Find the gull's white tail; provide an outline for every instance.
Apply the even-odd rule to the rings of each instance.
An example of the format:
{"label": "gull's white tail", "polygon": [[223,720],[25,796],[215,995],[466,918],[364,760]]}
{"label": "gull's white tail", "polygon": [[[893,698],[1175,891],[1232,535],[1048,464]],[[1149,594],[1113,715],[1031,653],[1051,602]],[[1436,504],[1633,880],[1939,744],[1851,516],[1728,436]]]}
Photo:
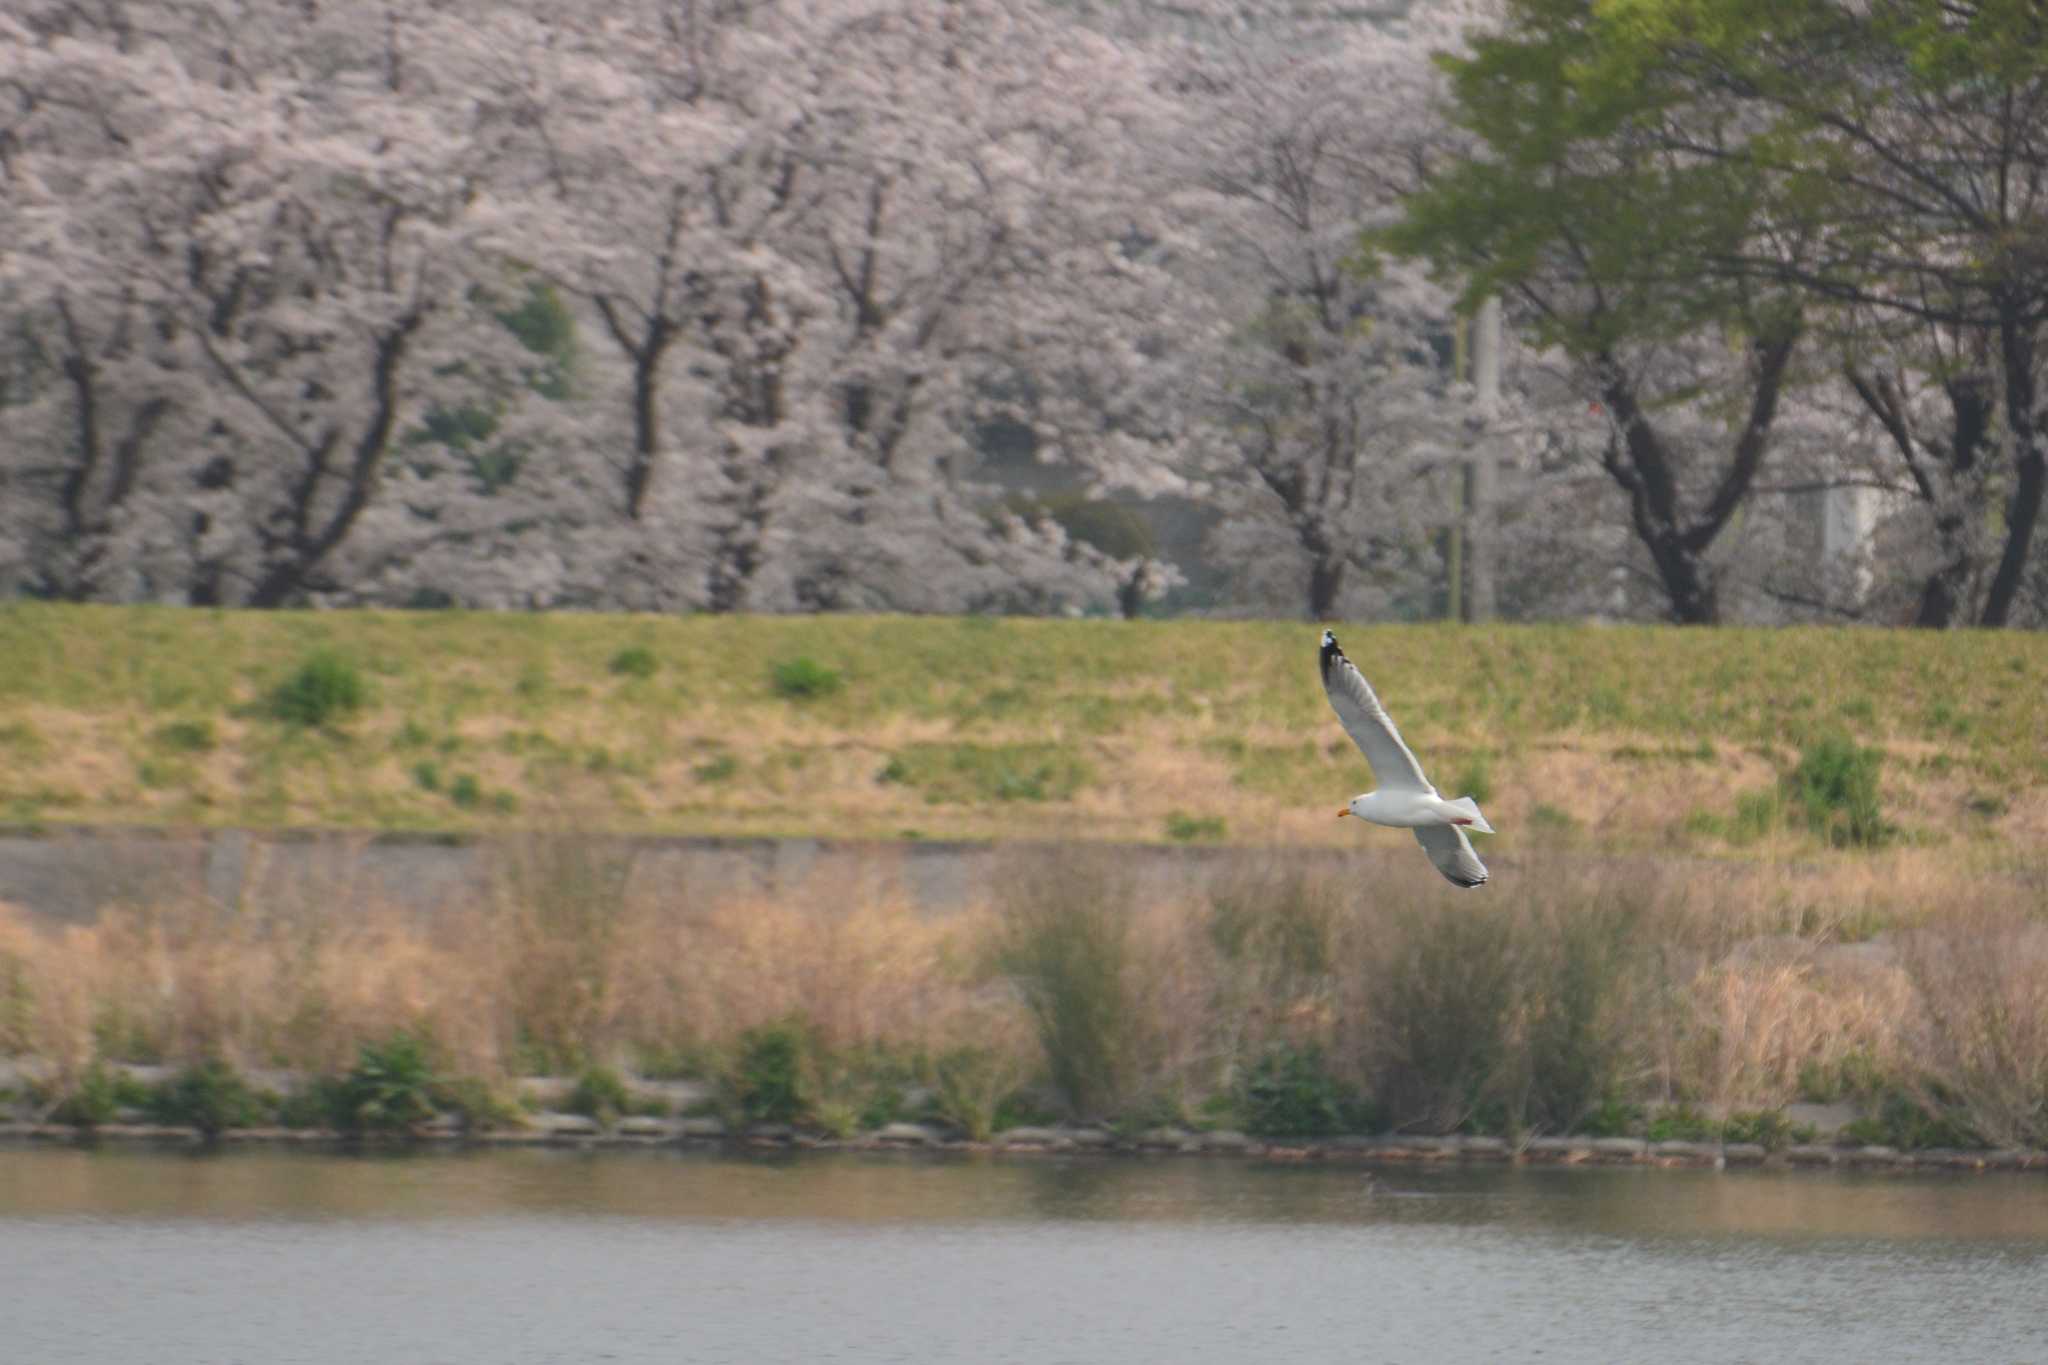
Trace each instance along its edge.
{"label": "gull's white tail", "polygon": [[1463,814],[1470,817],[1471,823],[1468,827],[1472,832],[1493,833],[1494,831],[1481,812],[1477,804],[1472,797],[1466,796],[1445,802],[1449,806],[1455,808]]}

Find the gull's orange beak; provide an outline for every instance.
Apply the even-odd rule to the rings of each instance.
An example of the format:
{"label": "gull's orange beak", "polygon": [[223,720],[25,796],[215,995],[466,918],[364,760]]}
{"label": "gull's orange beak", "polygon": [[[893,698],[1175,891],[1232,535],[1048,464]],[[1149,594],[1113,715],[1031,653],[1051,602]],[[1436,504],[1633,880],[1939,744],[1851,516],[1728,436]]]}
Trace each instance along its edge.
{"label": "gull's orange beak", "polygon": [[1337,811],[1337,816],[1341,818],[1350,814],[1349,808],[1347,807]]}

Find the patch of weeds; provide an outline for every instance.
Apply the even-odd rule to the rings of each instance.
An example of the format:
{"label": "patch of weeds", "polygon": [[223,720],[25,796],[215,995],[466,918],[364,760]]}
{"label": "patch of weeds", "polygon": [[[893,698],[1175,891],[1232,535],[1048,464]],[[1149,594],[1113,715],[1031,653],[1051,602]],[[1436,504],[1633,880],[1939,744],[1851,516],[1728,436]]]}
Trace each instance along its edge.
{"label": "patch of weeds", "polygon": [[18,759],[27,760],[39,759],[49,747],[40,733],[27,722],[16,720],[0,726],[0,748],[5,748]]}
{"label": "patch of weeds", "polygon": [[1729,822],[1721,816],[1701,808],[1694,808],[1687,813],[1682,826],[1685,832],[1690,835],[1722,839],[1728,838]]}
{"label": "patch of weeds", "polygon": [[770,671],[771,688],[775,695],[787,700],[800,701],[816,700],[839,693],[843,686],[843,679],[839,672],[823,665],[807,656],[772,663]]}
{"label": "patch of weeds", "polygon": [[1490,800],[1493,793],[1490,769],[1490,756],[1484,750],[1474,752],[1468,759],[1465,766],[1454,780],[1452,788],[1459,796],[1468,796],[1482,804]]}
{"label": "patch of weeds", "polygon": [[1222,840],[1226,833],[1226,822],[1222,816],[1195,816],[1176,810],[1169,812],[1165,820],[1165,831],[1166,837],[1177,842],[1191,842],[1201,840]]}
{"label": "patch of weeds", "polygon": [[1590,690],[1585,699],[1585,710],[1588,716],[1597,723],[1612,725],[1618,723],[1626,713],[1626,703],[1622,694],[1617,688],[1602,686]]}
{"label": "patch of weeds", "polygon": [[608,1127],[620,1117],[632,1112],[633,1098],[622,1076],[613,1068],[602,1066],[592,1066],[583,1070],[565,1103],[567,1112],[585,1115]]}
{"label": "patch of weeds", "polygon": [[1059,1121],[1060,1113],[1037,1095],[1023,1089],[1019,1089],[1004,1096],[996,1107],[991,1126],[996,1133],[1019,1127],[1041,1127],[1051,1125]]}
{"label": "patch of weeds", "polygon": [[1875,847],[1886,842],[1895,831],[1882,818],[1878,796],[1878,773],[1884,756],[1879,748],[1858,746],[1844,736],[1830,736],[1807,747],[1786,783],[1788,799],[1803,812],[1808,826],[1833,846]]}
{"label": "patch of weeds", "polygon": [[218,741],[214,725],[210,719],[200,718],[168,722],[152,731],[152,739],[161,747],[182,753],[205,753],[217,748]]}
{"label": "patch of weeds", "polygon": [[1247,1134],[1270,1137],[1317,1137],[1343,1132],[1373,1130],[1378,1126],[1371,1109],[1333,1075],[1319,1047],[1278,1045],[1267,1050],[1244,1074],[1234,1108]]}
{"label": "patch of weeds", "polygon": [[1288,745],[1245,745],[1217,750],[1233,757],[1232,784],[1242,789],[1272,794],[1298,793],[1302,786],[1304,773],[1313,771],[1317,760],[1314,742],[1304,742]]}
{"label": "patch of weeds", "polygon": [[423,748],[432,743],[432,734],[416,720],[407,718],[393,737],[393,747],[402,749]]}
{"label": "patch of weeds", "polygon": [[1988,1145],[1983,1137],[1937,1095],[1926,1101],[1897,1088],[1887,1088],[1877,1099],[1875,1112],[1859,1118],[1844,1126],[1837,1135],[1837,1142],[1849,1145],[1883,1145],[1905,1150],[1928,1148],[1980,1148]]}
{"label": "patch of weeds", "polygon": [[135,1098],[123,1093],[119,1082],[127,1080],[96,1061],[85,1069],[57,1099],[47,1115],[50,1122],[90,1129],[113,1122],[125,1099]]}
{"label": "patch of weeds", "polygon": [[721,753],[693,767],[691,771],[696,780],[707,783],[722,783],[730,780],[738,773],[740,765],[737,759],[729,753]]}
{"label": "patch of weeds", "polygon": [[993,1135],[1004,1100],[1013,1092],[1019,1079],[1015,1063],[992,1049],[965,1044],[942,1052],[930,1064],[929,1084],[933,1115],[959,1129],[971,1141],[984,1142]]}
{"label": "patch of weeds", "polygon": [[451,801],[457,806],[464,809],[473,809],[481,804],[483,797],[482,788],[478,778],[474,774],[464,773],[456,776],[449,787],[448,794]]}
{"label": "patch of weeds", "polygon": [[1868,696],[1858,696],[1842,702],[1837,709],[1837,714],[1840,719],[1846,722],[1867,727],[1875,725],[1877,718],[1876,706]]}
{"label": "patch of weeds", "polygon": [[330,1126],[337,1103],[335,1094],[341,1083],[337,1078],[318,1078],[303,1087],[272,1099],[271,1108],[275,1122],[281,1127],[297,1130],[315,1129]]}
{"label": "patch of weeds", "polygon": [[1885,1087],[1885,1079],[1873,1058],[1866,1051],[1856,1050],[1847,1053],[1832,1064],[1809,1061],[1801,1065],[1798,1076],[1801,1097],[1810,1102],[1828,1104],[1851,1098],[1879,1094]]}
{"label": "patch of weeds", "polygon": [[875,780],[880,783],[887,784],[907,783],[910,779],[910,769],[900,756],[892,756],[877,774]]}
{"label": "patch of weeds", "polygon": [[658,659],[650,649],[637,645],[618,650],[607,663],[608,671],[615,676],[644,679],[652,676],[658,669]]}
{"label": "patch of weeds", "polygon": [[523,1125],[522,1112],[516,1104],[507,1100],[485,1080],[476,1076],[437,1080],[431,1087],[431,1100],[435,1108],[454,1117],[466,1133],[477,1133],[518,1128]]}
{"label": "patch of weeds", "polygon": [[542,664],[530,663],[523,667],[514,685],[515,694],[527,700],[537,700],[546,697],[551,690],[551,682],[547,669]]}
{"label": "patch of weeds", "polygon": [[1017,715],[1031,708],[1034,703],[1033,694],[1025,688],[1001,686],[958,708],[958,718],[963,721],[998,720]]}
{"label": "patch of weeds", "polygon": [[807,1117],[809,1106],[806,1093],[805,1070],[810,1041],[801,1023],[791,1020],[751,1029],[741,1035],[727,1080],[739,1112],[745,1122],[797,1124]]}
{"label": "patch of weeds", "polygon": [[332,650],[321,649],[309,654],[297,670],[271,690],[266,710],[275,719],[304,728],[323,728],[358,712],[368,701],[368,687],[359,668],[348,658]]}
{"label": "patch of weeds", "polygon": [[161,790],[185,787],[193,784],[197,778],[197,772],[189,763],[152,758],[143,760],[137,765],[136,774],[138,784],[147,790]]}
{"label": "patch of weeds", "polygon": [[262,1106],[256,1092],[230,1064],[219,1058],[211,1058],[184,1068],[155,1091],[148,1107],[152,1117],[160,1123],[195,1127],[209,1142],[228,1129],[251,1127],[262,1119]]}
{"label": "patch of weeds", "polygon": [[1577,830],[1578,822],[1569,812],[1548,803],[1538,802],[1530,812],[1529,823],[1534,828],[1557,834],[1566,834]]}
{"label": "patch of weeds", "polygon": [[378,1043],[364,1043],[359,1047],[357,1064],[327,1092],[329,1122],[339,1131],[353,1135],[369,1133],[405,1133],[435,1116],[433,1097],[437,1081],[426,1041],[403,1030]]}
{"label": "patch of weeds", "polygon": [[1594,1138],[1627,1136],[1639,1129],[1644,1121],[1642,1106],[1610,1096],[1604,1098],[1589,1111],[1578,1127],[1581,1135]]}
{"label": "patch of weeds", "polygon": [[1784,811],[1783,801],[1776,788],[1740,794],[1737,798],[1734,815],[1726,833],[1730,841],[1738,844],[1753,842],[1766,836],[1782,824]]}
{"label": "patch of weeds", "polygon": [[1674,1141],[1709,1142],[1714,1140],[1719,1127],[1714,1120],[1690,1104],[1683,1103],[1662,1108],[1644,1124],[1644,1137],[1651,1142]]}
{"label": "patch of weeds", "polygon": [[1056,1091],[1072,1114],[1092,1118],[1115,1112],[1130,1093],[1141,1065],[1144,1037],[1134,985],[1135,951],[1132,939],[1131,888],[1121,870],[1098,860],[1076,860],[1059,866],[1028,870],[1002,880],[993,959],[995,966],[1014,986],[1031,1016]]}
{"label": "patch of weeds", "polygon": [[1987,819],[1994,819],[2006,814],[2009,808],[2009,801],[2004,795],[1995,793],[1974,793],[1966,800],[1966,806],[1972,813]]}
{"label": "patch of weeds", "polygon": [[431,760],[421,760],[412,767],[412,774],[415,784],[421,789],[428,792],[438,792],[441,788],[441,775],[439,765]]}
{"label": "patch of weeds", "polygon": [[1730,1115],[1721,1128],[1722,1141],[1733,1144],[1742,1143],[1759,1145],[1772,1152],[1779,1151],[1789,1145],[1813,1142],[1818,1132],[1812,1124],[1791,1122],[1781,1110],[1740,1111]]}
{"label": "patch of weeds", "polygon": [[1959,738],[1968,736],[1973,727],[1973,722],[1967,714],[1959,711],[1948,702],[1944,700],[1935,702],[1926,713],[1925,724],[1928,729],[1945,733]]}
{"label": "patch of weeds", "polygon": [[964,803],[978,801],[1065,801],[1094,777],[1091,768],[1069,747],[1055,743],[981,744],[919,743],[898,750],[885,770],[890,779],[918,789],[931,803]]}

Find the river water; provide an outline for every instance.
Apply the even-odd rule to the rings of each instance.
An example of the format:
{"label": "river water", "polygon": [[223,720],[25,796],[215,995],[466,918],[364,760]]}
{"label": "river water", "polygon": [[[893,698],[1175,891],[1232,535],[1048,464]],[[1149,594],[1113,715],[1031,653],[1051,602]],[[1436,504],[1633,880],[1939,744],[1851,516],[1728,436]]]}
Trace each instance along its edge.
{"label": "river water", "polygon": [[0,1148],[0,1361],[39,1365],[357,1365],[515,1365],[526,1362],[1347,1362],[2048,1362],[2048,1180],[2037,1174],[1922,1175],[1636,1169],[1268,1165],[1221,1159],[965,1158],[814,1154],[767,1160],[672,1152],[495,1151],[394,1158],[251,1150],[212,1154]]}

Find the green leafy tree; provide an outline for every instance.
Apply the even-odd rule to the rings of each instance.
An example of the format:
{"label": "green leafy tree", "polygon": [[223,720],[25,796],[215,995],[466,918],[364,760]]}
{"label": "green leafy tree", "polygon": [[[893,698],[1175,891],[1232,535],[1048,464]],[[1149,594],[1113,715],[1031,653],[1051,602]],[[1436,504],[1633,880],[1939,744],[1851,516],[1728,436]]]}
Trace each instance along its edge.
{"label": "green leafy tree", "polygon": [[[1590,6],[1555,0],[1517,0],[1501,32],[1451,64],[1457,114],[1479,148],[1418,199],[1400,235],[1405,245],[1525,303],[1546,333],[1582,360],[1603,361],[1603,343],[1694,335],[1714,324],[1756,338],[1760,362],[1790,319],[1820,338],[1904,468],[1899,483],[1931,521],[1940,556],[1925,569],[1915,620],[2007,625],[2018,600],[2048,472],[2048,425],[2042,345],[2048,298],[2048,11],[2025,0],[1794,0],[1621,0]],[[1613,413],[1630,449],[1607,463],[1638,509],[1657,513],[1656,461],[1645,463],[1628,414]],[[1716,509],[1748,487],[1742,478],[1722,482],[1678,547],[1689,550],[1714,527]],[[1972,543],[1987,522],[1995,527],[1995,551]],[[1744,438],[1769,412],[1751,400]]]}

